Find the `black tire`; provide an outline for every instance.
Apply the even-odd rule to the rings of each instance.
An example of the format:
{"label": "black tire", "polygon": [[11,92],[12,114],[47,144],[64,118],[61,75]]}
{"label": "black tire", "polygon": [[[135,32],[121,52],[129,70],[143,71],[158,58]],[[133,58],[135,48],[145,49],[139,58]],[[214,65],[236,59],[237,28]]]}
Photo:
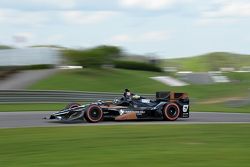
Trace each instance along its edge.
{"label": "black tire", "polygon": [[170,104],[166,104],[163,109],[163,116],[164,120],[170,121],[174,121],[177,120],[178,116],[179,118],[180,113],[180,109],[178,105],[174,103],[168,103]]}
{"label": "black tire", "polygon": [[77,103],[70,103],[64,108],[67,109],[71,109],[77,107],[79,107],[81,105]]}
{"label": "black tire", "polygon": [[99,122],[103,120],[103,112],[101,108],[97,105],[90,105],[87,109],[84,115],[85,118],[87,122],[94,123],[95,123]]}

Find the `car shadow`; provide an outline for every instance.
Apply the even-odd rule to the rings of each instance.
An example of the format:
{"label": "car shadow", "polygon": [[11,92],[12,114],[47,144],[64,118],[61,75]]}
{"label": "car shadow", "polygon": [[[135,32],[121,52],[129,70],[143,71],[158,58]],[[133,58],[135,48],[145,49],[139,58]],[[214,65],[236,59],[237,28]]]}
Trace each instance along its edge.
{"label": "car shadow", "polygon": [[122,121],[114,120],[105,120],[101,122],[95,123],[89,123],[83,120],[66,121],[64,120],[47,120],[48,123],[63,124],[99,124],[112,123],[116,123],[116,122],[120,124],[123,123],[125,124],[129,122],[131,123],[135,122],[133,123],[146,122],[170,122],[168,123],[175,122],[185,122],[189,121],[186,119],[182,119],[180,118],[175,121],[167,121],[160,119],[150,119],[134,120],[120,120]]}

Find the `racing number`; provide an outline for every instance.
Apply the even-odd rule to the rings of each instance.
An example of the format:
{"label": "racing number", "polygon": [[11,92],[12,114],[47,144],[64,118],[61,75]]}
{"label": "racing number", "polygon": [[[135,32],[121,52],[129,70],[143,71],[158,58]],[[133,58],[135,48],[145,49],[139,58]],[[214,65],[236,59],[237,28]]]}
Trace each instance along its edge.
{"label": "racing number", "polygon": [[183,105],[183,112],[187,112],[188,111],[189,105]]}

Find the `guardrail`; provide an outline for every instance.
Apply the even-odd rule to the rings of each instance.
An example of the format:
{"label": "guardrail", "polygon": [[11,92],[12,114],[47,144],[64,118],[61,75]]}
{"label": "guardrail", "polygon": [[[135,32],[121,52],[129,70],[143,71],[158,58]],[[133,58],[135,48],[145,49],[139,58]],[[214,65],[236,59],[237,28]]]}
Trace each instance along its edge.
{"label": "guardrail", "polygon": [[[122,93],[99,92],[93,92],[73,91],[63,91],[51,90],[53,91],[47,90],[0,90],[0,102],[1,104],[8,103],[59,103],[80,102],[93,102],[98,100],[102,100],[107,101],[112,100],[115,98],[120,98],[122,95]],[[147,98],[154,99],[156,95],[150,94],[139,94],[142,96]]]}

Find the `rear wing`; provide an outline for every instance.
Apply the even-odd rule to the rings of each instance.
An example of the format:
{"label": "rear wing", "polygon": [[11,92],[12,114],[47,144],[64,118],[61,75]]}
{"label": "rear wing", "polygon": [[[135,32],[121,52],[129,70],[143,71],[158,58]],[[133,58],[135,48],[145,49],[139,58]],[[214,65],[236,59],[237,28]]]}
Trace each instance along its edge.
{"label": "rear wing", "polygon": [[187,93],[179,93],[167,91],[165,92],[156,92],[156,100],[159,101],[168,101],[172,102],[181,101],[189,101],[189,98]]}

